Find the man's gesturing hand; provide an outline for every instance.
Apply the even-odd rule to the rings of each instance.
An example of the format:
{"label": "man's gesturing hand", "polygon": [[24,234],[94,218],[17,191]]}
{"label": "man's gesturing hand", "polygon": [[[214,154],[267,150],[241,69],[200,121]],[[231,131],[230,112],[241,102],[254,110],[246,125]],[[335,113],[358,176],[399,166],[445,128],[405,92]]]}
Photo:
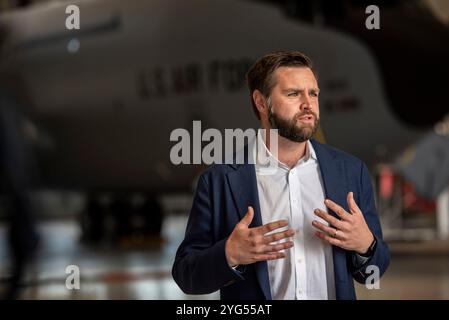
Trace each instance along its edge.
{"label": "man's gesturing hand", "polygon": [[328,199],[325,201],[325,205],[339,216],[341,220],[339,220],[331,215],[319,209],[315,209],[315,214],[329,223],[329,227],[315,220],[312,223],[314,227],[321,230],[315,233],[319,238],[323,239],[333,245],[335,245],[347,250],[353,250],[361,254],[365,253],[373,241],[374,237],[365,221],[363,214],[357,205],[353,197],[353,193],[349,192],[347,196],[347,201],[350,212],[345,211],[341,206]]}
{"label": "man's gesturing hand", "polygon": [[254,212],[252,207],[248,207],[248,211],[241,221],[236,226],[226,242],[225,249],[227,260],[230,266],[250,264],[259,261],[272,260],[286,257],[284,253],[279,251],[290,248],[294,245],[292,241],[287,241],[282,243],[272,244],[274,242],[290,237],[294,235],[294,231],[291,229],[266,235],[268,233],[274,230],[287,226],[288,220],[280,220],[269,223],[259,227],[251,228],[248,227],[253,219]]}

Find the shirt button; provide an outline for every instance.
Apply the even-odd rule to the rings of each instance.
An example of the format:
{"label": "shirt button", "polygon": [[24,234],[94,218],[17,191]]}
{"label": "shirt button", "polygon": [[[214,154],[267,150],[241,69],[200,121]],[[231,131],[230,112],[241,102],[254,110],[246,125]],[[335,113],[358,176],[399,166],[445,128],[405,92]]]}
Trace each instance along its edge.
{"label": "shirt button", "polygon": [[299,263],[303,262],[302,261],[301,258],[298,258],[297,261]]}

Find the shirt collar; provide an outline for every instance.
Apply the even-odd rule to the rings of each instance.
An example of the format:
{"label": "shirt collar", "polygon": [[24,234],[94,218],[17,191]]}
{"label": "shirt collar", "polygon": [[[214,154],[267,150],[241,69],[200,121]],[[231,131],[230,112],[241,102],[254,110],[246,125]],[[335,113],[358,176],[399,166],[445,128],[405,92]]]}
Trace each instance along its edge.
{"label": "shirt collar", "polygon": [[[256,152],[253,153],[257,155],[255,162],[256,164],[265,166],[270,162],[277,165],[278,167],[285,168],[290,171],[290,169],[287,165],[279,161],[277,157],[270,152],[266,146],[263,131],[259,128],[257,135],[257,143],[255,143]],[[316,153],[310,140],[307,140],[305,154],[295,165],[295,167],[302,163],[308,162],[311,158],[312,160],[317,161]],[[262,146],[259,149],[258,146]]]}

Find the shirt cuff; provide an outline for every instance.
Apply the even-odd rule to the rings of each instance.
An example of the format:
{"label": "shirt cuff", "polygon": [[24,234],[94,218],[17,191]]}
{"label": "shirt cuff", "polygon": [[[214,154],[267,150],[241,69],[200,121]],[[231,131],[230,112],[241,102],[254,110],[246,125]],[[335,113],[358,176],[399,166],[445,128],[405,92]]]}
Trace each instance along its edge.
{"label": "shirt cuff", "polygon": [[355,269],[358,269],[364,265],[371,257],[368,257],[362,256],[359,254],[355,252],[353,254],[353,264]]}
{"label": "shirt cuff", "polygon": [[367,253],[362,255],[356,252],[353,252],[352,260],[353,262],[353,266],[357,269],[361,267],[368,262],[374,254],[377,245],[377,241],[375,237],[374,238],[373,242],[370,246]]}

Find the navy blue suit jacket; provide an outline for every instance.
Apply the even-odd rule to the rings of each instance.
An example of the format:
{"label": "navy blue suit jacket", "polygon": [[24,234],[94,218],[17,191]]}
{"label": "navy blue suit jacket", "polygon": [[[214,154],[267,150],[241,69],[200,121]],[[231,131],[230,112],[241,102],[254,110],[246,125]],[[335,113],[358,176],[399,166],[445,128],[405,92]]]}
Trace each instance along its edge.
{"label": "navy blue suit jacket", "polygon": [[[255,168],[254,164],[224,164],[211,166],[200,177],[187,225],[185,238],[178,249],[172,271],[173,279],[186,294],[206,294],[220,290],[222,299],[271,299],[267,265],[265,261],[247,265],[240,273],[229,267],[225,255],[225,242],[237,223],[244,217],[248,206],[254,207],[254,217],[250,227],[262,226]],[[357,269],[352,262],[353,252],[333,246],[333,254],[336,295],[336,299],[356,299],[353,279],[363,284],[370,273],[365,272],[368,265],[378,265],[381,276],[385,271],[390,261],[389,250],[382,238],[382,233],[375,205],[370,176],[366,165],[357,158],[336,149],[311,140],[317,156],[324,184],[325,195],[348,211],[346,194],[353,190],[355,200],[364,215],[365,219],[377,242],[374,253],[367,262]],[[330,212],[337,217],[336,213]]]}

